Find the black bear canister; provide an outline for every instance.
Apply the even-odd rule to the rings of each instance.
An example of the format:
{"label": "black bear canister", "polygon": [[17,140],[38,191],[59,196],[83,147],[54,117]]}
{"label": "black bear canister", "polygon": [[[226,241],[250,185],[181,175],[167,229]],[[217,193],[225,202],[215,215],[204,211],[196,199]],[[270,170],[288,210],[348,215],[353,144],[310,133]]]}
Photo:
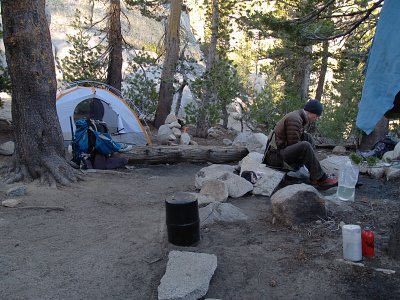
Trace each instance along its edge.
{"label": "black bear canister", "polygon": [[185,192],[177,192],[173,198],[165,201],[166,209],[166,221],[168,236],[168,241],[173,244],[179,246],[192,246],[197,244],[200,239],[200,226],[198,206],[198,202],[196,198],[193,194]]}

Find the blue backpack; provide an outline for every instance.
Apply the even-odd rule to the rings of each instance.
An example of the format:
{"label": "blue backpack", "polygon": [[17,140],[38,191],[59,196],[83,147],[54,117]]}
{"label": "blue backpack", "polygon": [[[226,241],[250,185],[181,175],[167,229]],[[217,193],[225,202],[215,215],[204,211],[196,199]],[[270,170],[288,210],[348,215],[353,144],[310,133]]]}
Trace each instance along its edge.
{"label": "blue backpack", "polygon": [[111,156],[112,153],[117,152],[121,149],[121,146],[113,141],[107,127],[105,123],[100,121],[89,119],[80,119],[76,121],[76,130],[73,139],[72,143],[73,155],[73,161],[79,165],[85,157],[89,157],[98,153],[103,155],[107,157]]}

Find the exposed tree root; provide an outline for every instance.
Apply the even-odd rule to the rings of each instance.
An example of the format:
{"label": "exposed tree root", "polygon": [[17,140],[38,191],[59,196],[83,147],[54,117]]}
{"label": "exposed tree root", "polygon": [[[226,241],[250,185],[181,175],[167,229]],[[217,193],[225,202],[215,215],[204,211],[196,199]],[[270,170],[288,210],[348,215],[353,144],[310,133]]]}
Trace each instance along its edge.
{"label": "exposed tree root", "polygon": [[43,157],[40,164],[33,165],[21,164],[14,156],[14,160],[10,163],[0,167],[0,173],[5,183],[10,184],[18,182],[31,182],[34,180],[39,180],[40,184],[52,186],[62,185],[63,186],[68,186],[84,179],[83,174],[78,170],[73,168],[66,159],[55,155]]}

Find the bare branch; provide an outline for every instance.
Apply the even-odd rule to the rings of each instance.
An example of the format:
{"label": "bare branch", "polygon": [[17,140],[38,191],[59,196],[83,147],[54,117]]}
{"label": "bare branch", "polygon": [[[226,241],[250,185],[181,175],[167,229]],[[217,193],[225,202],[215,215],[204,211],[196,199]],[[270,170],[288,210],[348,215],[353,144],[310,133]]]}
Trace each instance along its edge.
{"label": "bare branch", "polygon": [[319,16],[322,12],[323,11],[330,6],[336,1],[334,0],[332,0],[328,2],[319,9],[314,11],[307,16],[301,19],[297,19],[290,21],[292,22],[300,24],[302,23],[306,23],[311,20],[314,19]]}
{"label": "bare branch", "polygon": [[310,39],[322,41],[325,40],[330,40],[340,38],[346,36],[350,34],[360,26],[363,22],[369,18],[373,11],[382,5],[383,0],[378,0],[370,9],[366,10],[366,12],[364,16],[358,19],[354,22],[352,24],[347,30],[338,34],[325,37],[309,37]]}

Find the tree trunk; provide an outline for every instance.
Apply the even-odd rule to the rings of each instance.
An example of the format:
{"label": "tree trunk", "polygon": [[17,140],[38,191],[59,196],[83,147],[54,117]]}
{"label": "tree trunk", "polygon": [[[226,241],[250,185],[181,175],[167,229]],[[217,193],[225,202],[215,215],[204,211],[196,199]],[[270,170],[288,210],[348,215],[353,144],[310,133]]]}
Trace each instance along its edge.
{"label": "tree trunk", "polygon": [[211,70],[216,60],[217,52],[216,53],[217,47],[218,38],[219,22],[219,1],[217,0],[213,0],[212,3],[213,7],[212,12],[212,19],[211,38],[209,47],[208,51],[208,55],[206,64],[206,68],[209,72]]}
{"label": "tree trunk", "polygon": [[323,41],[322,57],[321,64],[316,92],[315,99],[319,100],[320,101],[322,97],[324,89],[325,79],[327,71],[328,66],[329,52],[329,41]]}
{"label": "tree trunk", "polygon": [[183,91],[186,85],[187,85],[187,81],[184,79],[181,85],[178,90],[177,95],[178,93],[175,109],[175,115],[178,116],[179,111],[181,107],[181,104],[183,95]]}
{"label": "tree trunk", "polygon": [[312,50],[311,46],[306,46],[305,45],[303,54],[301,58],[300,60],[299,58],[297,69],[295,75],[294,81],[296,85],[297,93],[297,94],[304,102],[306,101],[308,97],[308,93],[310,82],[311,66],[312,68],[311,54]]}
{"label": "tree trunk", "polygon": [[120,19],[121,11],[121,5],[120,0],[110,0],[109,15],[108,37],[109,51],[110,49],[108,67],[107,83],[111,86],[115,88],[120,91],[121,90],[122,74],[122,42],[121,23]]}
{"label": "tree trunk", "polygon": [[388,124],[389,124],[388,120],[384,117],[382,117],[382,118],[377,124],[375,128],[372,132],[371,134],[367,135],[364,133],[362,134],[361,141],[359,146],[359,150],[364,151],[372,149],[372,148],[375,144],[377,142],[384,139],[388,133]]}
{"label": "tree trunk", "polygon": [[121,156],[126,157],[130,164],[154,164],[177,163],[185,162],[196,163],[204,163],[208,162],[213,163],[228,163],[240,161],[242,159],[249,153],[246,147],[229,146],[217,147],[211,146],[189,145],[181,145],[179,146],[136,146],[128,152],[122,153]]}
{"label": "tree trunk", "polygon": [[223,128],[228,129],[229,113],[227,107],[224,107],[222,111],[222,119],[223,123],[222,126]]}
{"label": "tree trunk", "polygon": [[174,94],[174,87],[173,85],[176,66],[179,56],[179,46],[180,40],[179,36],[181,9],[183,0],[171,0],[170,13],[168,20],[168,25],[165,37],[165,47],[166,55],[161,76],[161,81],[158,102],[154,124],[157,129],[162,125],[163,125],[167,116],[170,112]]}
{"label": "tree trunk", "polygon": [[[185,87],[188,86],[189,79],[188,79],[186,67],[184,63],[180,63],[180,72],[183,78],[181,85],[178,90],[177,93],[178,94],[176,103],[175,108],[175,114],[178,118],[179,111],[181,108],[183,93]],[[179,57],[180,60],[183,61],[185,60],[185,51],[187,46],[187,42],[181,50]]]}
{"label": "tree trunk", "polygon": [[66,185],[79,179],[76,171],[70,166],[65,158],[65,152],[61,130],[56,111],[56,75],[49,28],[45,16],[45,0],[32,1],[28,0],[2,0],[1,5],[6,60],[9,68],[12,86],[12,115],[14,130],[15,151],[13,157],[13,163],[10,169],[2,168],[6,173],[8,182],[37,179],[53,184],[57,182]]}
{"label": "tree trunk", "polygon": [[89,2],[89,19],[90,25],[93,25],[93,21],[94,11],[95,0],[88,0]]}
{"label": "tree trunk", "polygon": [[390,232],[389,240],[388,245],[388,251],[389,255],[396,259],[400,259],[400,214],[399,217],[393,226]]}
{"label": "tree trunk", "polygon": [[[219,4],[218,0],[213,0],[212,3],[213,7],[212,12],[211,39],[208,51],[208,55],[206,63],[206,71],[210,72],[216,60],[216,55],[218,37],[219,19]],[[206,138],[208,134],[208,130],[210,126],[207,116],[203,113],[199,115],[196,124],[196,136]],[[206,108],[210,103],[210,99],[212,96],[210,91],[205,86],[205,89],[201,105]]]}

